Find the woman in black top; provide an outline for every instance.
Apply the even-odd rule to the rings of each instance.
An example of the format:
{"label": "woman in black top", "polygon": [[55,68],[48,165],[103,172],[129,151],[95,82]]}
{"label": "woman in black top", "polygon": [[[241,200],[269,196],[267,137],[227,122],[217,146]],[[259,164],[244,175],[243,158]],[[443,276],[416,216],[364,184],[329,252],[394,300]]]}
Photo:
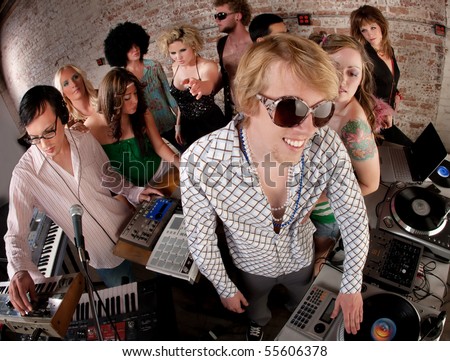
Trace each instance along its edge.
{"label": "woman in black top", "polygon": [[227,122],[221,109],[214,101],[214,91],[220,78],[219,66],[215,61],[204,58],[197,53],[203,49],[203,41],[197,28],[187,25],[180,25],[172,28],[163,33],[158,40],[162,52],[173,60],[172,66],[173,76],[170,87],[170,92],[176,100],[181,112],[180,122],[176,127],[176,139],[179,144],[183,144],[187,147],[201,137],[226,125]]}
{"label": "woman in black top", "polygon": [[[351,35],[364,44],[367,53],[371,59],[373,66],[373,76],[375,83],[375,97],[380,99],[387,103],[395,110],[399,103],[401,97],[397,88],[400,75],[400,71],[397,64],[393,48],[391,45],[388,34],[389,26],[388,22],[379,9],[365,4],[350,14],[351,30]],[[390,128],[393,124],[392,115],[387,115],[382,125],[383,128]]]}

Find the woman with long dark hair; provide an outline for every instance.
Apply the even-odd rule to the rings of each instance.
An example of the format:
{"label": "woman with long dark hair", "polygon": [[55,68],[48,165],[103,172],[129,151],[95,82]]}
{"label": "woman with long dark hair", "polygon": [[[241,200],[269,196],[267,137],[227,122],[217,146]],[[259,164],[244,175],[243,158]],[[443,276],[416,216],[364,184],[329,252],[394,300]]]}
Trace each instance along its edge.
{"label": "woman with long dark hair", "polygon": [[[319,44],[329,55],[336,67],[340,75],[339,95],[334,100],[335,110],[328,124],[330,128],[337,132],[348,152],[362,194],[367,195],[376,191],[379,187],[380,173],[380,167],[378,153],[375,138],[377,123],[374,111],[375,103],[373,95],[373,82],[371,74],[371,64],[362,44],[352,37],[345,35],[320,33],[311,35],[310,39]],[[339,238],[339,228],[325,193],[319,200],[310,216],[316,228],[314,235],[316,250],[316,273],[323,262],[323,257]]]}
{"label": "woman with long dark hair", "polygon": [[179,116],[179,110],[175,100],[170,93],[167,78],[162,66],[158,61],[144,57],[148,52],[150,36],[142,26],[136,23],[127,21],[119,24],[110,30],[104,42],[104,48],[105,56],[109,64],[114,67],[122,67],[130,71],[139,79],[143,86],[144,95],[145,101],[154,118],[155,123],[160,135],[176,147],[179,148],[175,138],[175,125]]}
{"label": "woman with long dark hair", "polygon": [[[370,5],[364,5],[350,13],[350,17],[351,29],[350,27],[351,35],[363,44],[367,53],[373,64],[373,69],[372,74],[374,79],[375,85],[374,95],[389,105],[393,110],[397,109],[401,96],[397,88],[400,76],[400,72],[390,40],[389,35],[389,23],[380,10]],[[383,128],[390,128],[393,124],[392,115],[386,115]]]}
{"label": "woman with long dark hair", "polygon": [[179,157],[162,139],[157,129],[153,118],[145,102],[141,83],[131,72],[122,68],[113,68],[105,76],[100,84],[98,98],[98,112],[87,119],[85,124],[103,147],[111,162],[111,165],[115,168],[134,184],[142,186],[152,181],[155,177],[163,172],[162,159],[179,167]]}

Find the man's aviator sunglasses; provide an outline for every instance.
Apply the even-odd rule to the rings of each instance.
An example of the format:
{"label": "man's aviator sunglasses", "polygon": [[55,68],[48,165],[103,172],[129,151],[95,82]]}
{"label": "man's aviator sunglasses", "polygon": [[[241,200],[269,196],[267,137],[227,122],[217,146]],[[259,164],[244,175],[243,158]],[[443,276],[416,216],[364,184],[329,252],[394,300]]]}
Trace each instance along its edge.
{"label": "man's aviator sunglasses", "polygon": [[223,12],[219,12],[219,13],[214,14],[214,19],[222,20],[226,19],[228,15],[234,14],[234,12],[230,13]]}
{"label": "man's aviator sunglasses", "polygon": [[285,96],[275,100],[269,99],[257,93],[256,97],[265,107],[274,124],[280,127],[288,128],[296,126],[302,123],[307,118],[309,114],[312,114],[313,125],[317,128],[325,126],[331,118],[334,112],[335,106],[333,101],[329,100],[324,100],[310,107],[301,99],[294,96]]}

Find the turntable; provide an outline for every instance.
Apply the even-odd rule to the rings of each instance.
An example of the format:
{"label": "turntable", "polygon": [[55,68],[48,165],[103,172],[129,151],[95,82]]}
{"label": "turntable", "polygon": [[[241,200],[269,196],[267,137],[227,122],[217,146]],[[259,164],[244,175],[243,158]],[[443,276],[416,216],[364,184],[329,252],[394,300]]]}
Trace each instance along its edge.
{"label": "turntable", "polygon": [[369,284],[364,283],[361,291],[363,299],[363,321],[359,332],[355,335],[346,333],[343,320],[342,313],[334,320],[330,318],[335,302],[342,273],[328,264],[325,264],[315,281],[275,339],[279,341],[364,341],[374,340],[379,341],[398,341],[439,340],[444,328],[446,317],[446,313],[410,300],[396,293],[388,292]]}
{"label": "turntable", "polygon": [[450,200],[442,196],[427,188],[415,185],[413,186],[400,182],[392,184],[388,190],[384,200],[381,205],[377,228],[419,243],[432,253],[433,257],[441,261],[450,262],[450,225],[448,219],[448,215],[450,208]]}
{"label": "turntable", "polygon": [[[364,299],[363,308],[363,321],[360,326],[360,331],[355,335],[346,333],[342,322],[339,328],[338,339],[348,341],[363,341],[367,340],[382,341],[405,341],[418,340],[430,336],[425,327],[421,333],[421,323],[420,316],[415,306],[405,298],[395,293],[376,293]],[[436,332],[442,331],[438,327]]]}

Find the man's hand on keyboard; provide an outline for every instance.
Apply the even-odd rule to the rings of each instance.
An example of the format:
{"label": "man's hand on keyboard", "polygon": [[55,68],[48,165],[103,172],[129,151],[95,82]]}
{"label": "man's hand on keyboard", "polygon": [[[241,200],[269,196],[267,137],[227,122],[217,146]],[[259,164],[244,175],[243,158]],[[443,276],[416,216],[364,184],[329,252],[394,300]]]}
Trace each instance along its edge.
{"label": "man's hand on keyboard", "polygon": [[30,301],[36,301],[37,297],[35,289],[35,285],[30,275],[26,270],[16,272],[11,279],[9,290],[9,294],[10,300],[15,309],[23,316],[32,311],[33,309],[32,305]]}
{"label": "man's hand on keyboard", "polygon": [[148,201],[150,201],[152,197],[152,195],[156,195],[163,196],[163,193],[160,191],[154,188],[150,187],[146,187],[139,195],[139,202]]}

